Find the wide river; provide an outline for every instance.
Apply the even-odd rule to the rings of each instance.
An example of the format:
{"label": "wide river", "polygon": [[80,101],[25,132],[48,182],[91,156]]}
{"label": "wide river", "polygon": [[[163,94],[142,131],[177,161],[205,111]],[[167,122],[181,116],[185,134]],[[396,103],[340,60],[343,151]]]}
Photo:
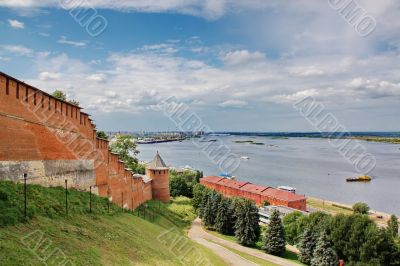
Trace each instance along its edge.
{"label": "wide river", "polygon": [[[365,202],[373,209],[389,213],[400,215],[400,145],[393,144],[379,143],[361,141],[368,151],[376,157],[377,163],[376,167],[371,174],[374,178],[371,183],[346,183],[345,178],[358,175],[353,165],[341,156],[336,149],[332,147],[327,139],[315,138],[300,138],[276,139],[269,137],[224,136],[218,138],[236,154],[240,157],[247,156],[250,160],[242,160],[238,169],[234,174],[240,180],[267,186],[280,186],[284,185],[297,188],[297,193],[328,200],[349,204],[357,202]],[[203,151],[196,147],[190,139],[182,142],[172,142],[168,143],[139,145],[139,160],[150,161],[158,150],[166,163],[171,166],[182,167],[187,165],[203,171],[205,175],[218,175],[221,171],[216,163],[210,160]],[[234,143],[238,140],[251,140],[265,143],[265,145],[257,145],[245,143]]]}

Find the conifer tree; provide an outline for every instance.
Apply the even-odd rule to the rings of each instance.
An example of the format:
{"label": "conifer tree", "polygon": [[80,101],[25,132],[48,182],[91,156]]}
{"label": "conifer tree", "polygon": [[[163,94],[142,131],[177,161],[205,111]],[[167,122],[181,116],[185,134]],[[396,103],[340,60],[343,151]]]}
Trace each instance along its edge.
{"label": "conifer tree", "polygon": [[399,232],[399,226],[398,219],[395,215],[391,215],[390,220],[388,222],[388,229],[392,236],[395,238],[398,236]]}
{"label": "conifer tree", "polygon": [[280,217],[279,216],[279,211],[277,210],[273,210],[270,217],[268,226],[265,232],[264,241],[264,247],[266,252],[270,254],[279,255],[281,255],[285,250],[285,245],[286,245],[284,228]]}
{"label": "conifer tree", "polygon": [[314,250],[313,257],[311,261],[311,266],[337,266],[338,264],[338,260],[337,256],[335,252],[332,248],[326,232],[322,232],[319,238],[318,239],[316,246]]}
{"label": "conifer tree", "polygon": [[204,195],[203,195],[200,207],[199,214],[200,218],[203,219],[204,217],[205,210],[207,206],[211,192],[212,191],[206,190],[208,191],[205,191]]}
{"label": "conifer tree", "polygon": [[219,232],[223,234],[232,234],[233,230],[234,222],[233,224],[234,219],[233,214],[233,210],[231,207],[231,203],[230,199],[226,198],[222,198],[221,202],[218,208],[217,214],[215,222],[215,229]]}
{"label": "conifer tree", "polygon": [[299,247],[300,251],[299,260],[303,263],[309,265],[311,264],[311,261],[313,257],[313,253],[316,245],[316,240],[312,230],[310,228],[306,228],[300,239],[300,245]]}
{"label": "conifer tree", "polygon": [[193,188],[193,197],[192,202],[193,206],[198,212],[200,216],[201,216],[200,212],[204,195],[207,193],[208,189],[206,189],[203,185],[199,184],[195,184]]}
{"label": "conifer tree", "polygon": [[213,229],[215,225],[215,220],[218,208],[218,204],[219,204],[221,198],[220,194],[214,191],[210,191],[208,199],[205,208],[203,212],[203,217],[204,225],[209,229]]}
{"label": "conifer tree", "polygon": [[234,227],[235,229],[235,235],[239,243],[243,245],[249,246],[253,246],[259,238],[260,232],[259,221],[259,217],[258,210],[253,201],[247,200],[241,201],[236,203],[235,214],[236,218],[236,222]]}

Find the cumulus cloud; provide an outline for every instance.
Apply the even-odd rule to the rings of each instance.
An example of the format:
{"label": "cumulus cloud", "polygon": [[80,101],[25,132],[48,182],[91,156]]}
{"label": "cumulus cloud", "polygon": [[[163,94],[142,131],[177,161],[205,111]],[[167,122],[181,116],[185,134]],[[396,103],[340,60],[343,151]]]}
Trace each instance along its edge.
{"label": "cumulus cloud", "polygon": [[23,22],[16,20],[8,19],[9,25],[14,28],[17,29],[23,29],[25,26]]}
{"label": "cumulus cloud", "polygon": [[39,78],[41,81],[45,81],[56,80],[60,79],[61,75],[61,73],[46,72],[42,72],[39,74]]}
{"label": "cumulus cloud", "polygon": [[235,51],[229,52],[222,56],[222,59],[226,65],[242,65],[246,63],[250,63],[253,64],[259,62],[257,61],[262,61],[265,59],[265,55],[262,53],[255,51],[257,52],[250,52],[247,50],[238,50],[240,51]]}

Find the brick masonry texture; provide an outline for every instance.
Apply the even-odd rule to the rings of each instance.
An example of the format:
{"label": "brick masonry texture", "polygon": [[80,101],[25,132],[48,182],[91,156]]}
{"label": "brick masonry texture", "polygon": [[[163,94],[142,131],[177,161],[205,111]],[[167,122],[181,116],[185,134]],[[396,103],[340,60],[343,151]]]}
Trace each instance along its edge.
{"label": "brick masonry texture", "polygon": [[280,190],[275,188],[256,185],[248,182],[241,182],[221,177],[215,176],[207,176],[201,179],[200,178],[200,183],[208,188],[212,189],[219,192],[225,196],[230,197],[240,197],[248,199],[254,201],[258,205],[262,205],[266,201],[272,205],[280,206],[284,206],[304,211],[307,209],[306,204],[306,197],[286,191]]}
{"label": "brick masonry texture", "polygon": [[133,209],[148,200],[153,199],[153,192],[157,193],[154,198],[169,201],[168,178],[168,170],[165,175],[149,176],[155,179],[147,182],[140,178],[134,178],[132,172],[127,170],[123,162],[119,161],[118,155],[111,153],[108,147],[110,142],[96,137],[96,129],[88,114],[84,113],[80,107],[59,100],[36,88],[0,72],[0,179],[17,181],[22,178],[23,173],[29,173],[29,182],[47,186],[56,186],[63,185],[65,179],[69,180],[68,186],[87,191],[91,185],[100,196],[109,197],[113,202],[126,208]]}

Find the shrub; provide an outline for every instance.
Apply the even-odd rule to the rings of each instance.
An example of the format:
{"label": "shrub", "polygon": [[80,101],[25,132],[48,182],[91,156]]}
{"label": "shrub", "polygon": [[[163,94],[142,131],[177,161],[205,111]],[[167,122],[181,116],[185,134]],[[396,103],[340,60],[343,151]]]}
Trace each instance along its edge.
{"label": "shrub", "polygon": [[359,203],[355,203],[352,208],[353,208],[353,212],[355,213],[362,214],[368,214],[368,213],[370,209],[368,205],[366,203],[358,202]]}

